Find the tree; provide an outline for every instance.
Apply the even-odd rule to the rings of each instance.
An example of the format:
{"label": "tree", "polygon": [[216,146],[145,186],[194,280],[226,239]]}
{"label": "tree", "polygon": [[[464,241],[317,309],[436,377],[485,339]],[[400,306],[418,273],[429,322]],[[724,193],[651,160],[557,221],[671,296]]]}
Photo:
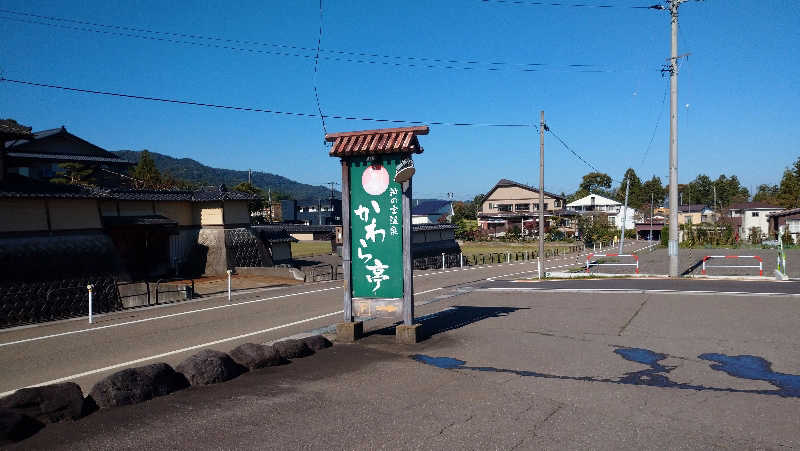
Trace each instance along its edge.
{"label": "tree", "polygon": [[[641,208],[642,204],[645,202],[643,198],[642,185],[641,181],[633,168],[628,168],[625,173],[623,180],[616,192],[615,198],[620,202],[625,202],[625,196],[626,184],[629,180],[630,185],[628,189],[628,205],[632,208],[637,209]],[[646,202],[649,203],[650,199],[648,194]]]}
{"label": "tree", "polygon": [[667,190],[662,183],[661,178],[654,176],[642,185],[641,189],[641,193],[643,200],[643,204],[650,205],[652,197],[654,205],[660,205],[665,197],[667,192]]}
{"label": "tree", "polygon": [[609,191],[612,185],[612,180],[610,176],[604,173],[596,172],[590,172],[582,177],[582,180],[577,191],[571,195],[567,197],[567,203],[574,201],[592,193],[600,194],[606,197],[612,197],[612,195]]}
{"label": "tree", "polygon": [[716,187],[718,207],[724,208],[733,203],[742,202],[746,202],[750,196],[749,190],[741,185],[736,175],[734,175],[729,178],[722,174],[712,184]]}
{"label": "tree", "polygon": [[136,166],[132,169],[131,174],[132,177],[138,180],[137,187],[142,188],[158,189],[162,184],[162,176],[149,153],[146,149],[141,152],[139,161]]}
{"label": "tree", "polygon": [[610,189],[612,184],[612,180],[610,176],[604,173],[596,172],[592,172],[583,176],[581,184],[579,186],[580,190],[584,190],[590,192],[594,192],[601,189]]}
{"label": "tree", "polygon": [[233,190],[250,194],[255,197],[248,202],[248,208],[252,222],[255,224],[262,224],[266,223],[266,215],[262,214],[253,214],[256,213],[264,213],[266,206],[266,200],[264,191],[248,182],[241,182],[232,188]]}
{"label": "tree", "polygon": [[795,208],[800,207],[800,157],[794,164],[792,169],[785,169],[779,188],[776,201],[782,206],[786,208]]}
{"label": "tree", "polygon": [[62,169],[56,172],[56,177],[50,180],[56,183],[79,184],[90,184],[94,183],[94,175],[97,168],[94,166],[89,166],[75,162],[65,162],[57,165]]}
{"label": "tree", "polygon": [[760,184],[757,189],[752,201],[775,205],[779,204],[778,197],[780,193],[780,189],[778,185]]}

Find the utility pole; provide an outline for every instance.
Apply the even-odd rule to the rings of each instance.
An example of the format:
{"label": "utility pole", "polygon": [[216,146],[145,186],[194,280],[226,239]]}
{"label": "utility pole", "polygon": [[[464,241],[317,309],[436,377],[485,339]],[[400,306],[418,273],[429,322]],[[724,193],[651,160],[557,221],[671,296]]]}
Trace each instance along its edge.
{"label": "utility pole", "polygon": [[669,153],[670,157],[669,188],[670,209],[669,220],[669,246],[668,251],[670,259],[669,266],[669,277],[679,277],[678,232],[678,146],[677,142],[678,128],[678,33],[678,13],[679,5],[687,0],[669,0],[669,7],[671,19],[671,56],[669,60],[670,84],[670,124]]}
{"label": "utility pole", "polygon": [[629,188],[629,177],[626,177],[626,187],[624,207],[622,219],[621,231],[621,235],[619,249],[618,253],[621,254],[623,253],[624,240],[626,228],[628,202]]}
{"label": "utility pole", "polygon": [[248,169],[248,184],[252,184],[252,170],[250,169]]}
{"label": "utility pole", "polygon": [[544,111],[540,111],[540,125],[539,129],[540,133],[539,176],[539,256],[538,271],[539,277],[541,280],[543,265],[542,260],[544,257],[544,177],[544,132],[546,127],[544,117]]}

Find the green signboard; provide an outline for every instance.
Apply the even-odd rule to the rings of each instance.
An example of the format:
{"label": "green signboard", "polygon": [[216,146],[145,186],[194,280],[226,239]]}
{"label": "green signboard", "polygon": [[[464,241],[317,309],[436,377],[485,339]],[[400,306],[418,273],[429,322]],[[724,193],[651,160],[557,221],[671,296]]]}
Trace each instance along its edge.
{"label": "green signboard", "polygon": [[350,159],[350,197],[351,259],[352,297],[357,298],[403,298],[402,223],[402,194],[401,185],[394,181],[396,167],[400,160],[399,156],[383,155],[384,156],[357,157]]}

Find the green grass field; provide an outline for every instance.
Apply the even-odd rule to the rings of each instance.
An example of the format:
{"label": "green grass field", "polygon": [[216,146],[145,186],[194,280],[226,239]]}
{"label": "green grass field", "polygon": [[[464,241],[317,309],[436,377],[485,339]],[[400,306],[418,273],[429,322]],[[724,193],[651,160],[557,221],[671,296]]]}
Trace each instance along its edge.
{"label": "green grass field", "polygon": [[326,240],[327,241],[302,241],[291,244],[292,255],[294,258],[318,255],[329,254],[331,253],[331,242]]}

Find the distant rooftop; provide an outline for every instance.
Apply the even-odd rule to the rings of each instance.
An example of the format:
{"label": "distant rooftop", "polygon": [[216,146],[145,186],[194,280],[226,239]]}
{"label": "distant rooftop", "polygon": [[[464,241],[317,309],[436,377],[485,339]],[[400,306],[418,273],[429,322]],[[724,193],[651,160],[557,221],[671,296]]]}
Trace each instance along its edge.
{"label": "distant rooftop", "polygon": [[18,158],[60,161],[80,161],[110,163],[129,166],[133,164],[104,149],[81,138],[69,132],[63,127],[35,132],[28,137],[5,142],[6,156],[13,158]]}
{"label": "distant rooftop", "polygon": [[451,203],[451,201],[443,200],[428,200],[430,201],[425,201],[413,206],[412,211],[412,215],[431,215],[441,213],[442,209]]}
{"label": "distant rooftop", "polygon": [[779,206],[772,205],[761,202],[745,202],[739,203],[731,204],[728,209],[731,210],[737,210],[760,209],[773,209],[782,210],[783,208]]}

